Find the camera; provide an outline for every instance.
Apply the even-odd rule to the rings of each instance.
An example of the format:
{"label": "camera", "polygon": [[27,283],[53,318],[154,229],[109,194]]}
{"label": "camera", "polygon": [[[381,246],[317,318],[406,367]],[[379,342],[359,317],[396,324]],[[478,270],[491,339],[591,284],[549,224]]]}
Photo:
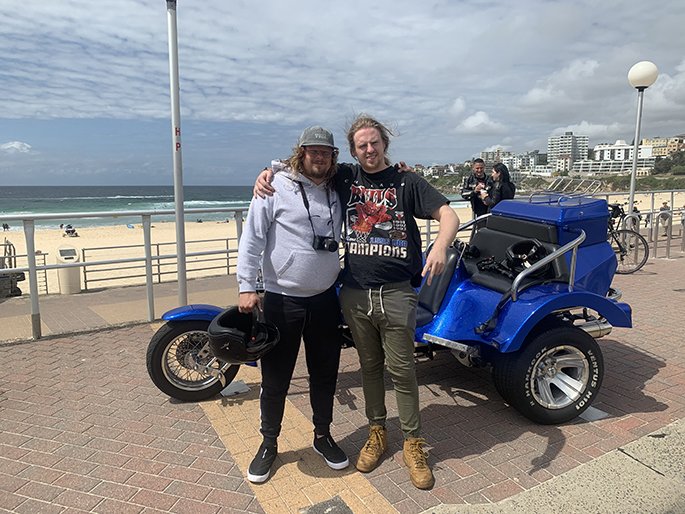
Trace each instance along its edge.
{"label": "camera", "polygon": [[313,241],[312,245],[315,250],[322,250],[326,251],[333,252],[337,251],[339,246],[337,241],[334,238],[325,236],[315,235]]}

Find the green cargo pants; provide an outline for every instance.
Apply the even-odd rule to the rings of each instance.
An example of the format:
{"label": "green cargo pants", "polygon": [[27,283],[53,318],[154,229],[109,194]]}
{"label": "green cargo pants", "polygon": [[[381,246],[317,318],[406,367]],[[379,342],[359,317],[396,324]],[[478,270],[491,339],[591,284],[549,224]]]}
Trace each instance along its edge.
{"label": "green cargo pants", "polygon": [[345,320],[350,327],[360,359],[366,415],[371,426],[385,426],[387,412],[385,404],[384,362],[393,381],[401,426],[405,438],[419,438],[420,429],[419,398],[414,359],[414,335],[418,295],[408,282],[385,284],[380,288],[368,290],[355,289],[343,286],[338,294]]}

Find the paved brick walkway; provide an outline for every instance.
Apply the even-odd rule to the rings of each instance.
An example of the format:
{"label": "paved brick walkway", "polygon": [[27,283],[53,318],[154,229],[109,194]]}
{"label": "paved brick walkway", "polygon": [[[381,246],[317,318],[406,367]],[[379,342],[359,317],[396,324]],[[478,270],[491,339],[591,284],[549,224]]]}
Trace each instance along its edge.
{"label": "paved brick walkway", "polygon": [[[652,261],[636,275],[617,276],[614,283],[633,307],[635,329],[618,329],[600,341],[606,365],[605,383],[593,406],[610,416],[592,423],[581,419],[559,426],[533,425],[508,406],[495,391],[487,371],[462,368],[449,352],[439,353],[432,362],[421,358],[418,366],[422,419],[436,481],[434,489],[423,492],[412,487],[401,456],[402,441],[393,395],[388,393],[390,451],[377,470],[363,475],[351,468],[338,472],[331,472],[310,449],[312,430],[304,358],[299,359],[288,400],[279,457],[272,478],[263,485],[250,485],[243,477],[257,443],[259,371],[243,366],[237,378],[252,388],[250,392],[197,404],[178,403],[159,392],[147,377],[144,360],[147,344],[157,325],[147,324],[29,342],[0,344],[4,364],[0,371],[0,512],[193,512],[292,512],[338,496],[357,513],[419,513],[442,504],[485,504],[515,495],[685,417],[685,350],[682,344],[682,307],[685,296],[685,258],[676,253],[678,259]],[[353,460],[368,435],[355,350],[344,350],[332,434]],[[135,301],[131,288],[120,300]],[[9,318],[0,316],[0,326],[5,327]]]}

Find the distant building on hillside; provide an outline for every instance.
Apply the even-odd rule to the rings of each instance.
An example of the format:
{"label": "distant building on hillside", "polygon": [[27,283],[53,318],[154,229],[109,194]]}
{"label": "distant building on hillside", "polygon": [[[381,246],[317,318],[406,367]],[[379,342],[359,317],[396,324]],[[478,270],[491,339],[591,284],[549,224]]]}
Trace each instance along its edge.
{"label": "distant building on hillside", "polygon": [[[571,174],[586,175],[618,175],[629,174],[632,172],[633,156],[633,146],[628,144],[623,140],[618,140],[613,144],[604,143],[594,146],[594,157],[591,161],[587,159],[575,162],[571,170]],[[639,176],[647,176],[654,165],[655,159],[652,153],[653,147],[649,145],[638,145],[637,168],[636,174]]]}
{"label": "distant building on hillside", "polygon": [[644,146],[652,146],[652,155],[655,157],[664,157],[672,155],[672,154],[685,148],[685,135],[680,135],[668,138],[660,138],[660,137],[648,139],[646,138],[642,139],[641,144]]}
{"label": "distant building on hillside", "polygon": [[498,148],[492,152],[480,152],[480,158],[485,162],[486,170],[491,170],[494,165],[499,162],[504,162],[503,159],[516,156],[514,152],[504,151],[503,148]]}
{"label": "distant building on hillside", "polygon": [[649,138],[651,139],[643,138],[641,144],[644,146],[648,146],[652,147],[652,155],[656,157],[659,156],[663,157],[668,155],[667,151],[668,145],[668,138],[662,138],[659,137],[655,138]]}
{"label": "distant building on hillside", "polygon": [[667,146],[667,155],[669,156],[678,151],[685,149],[685,135],[681,135],[669,138]]}
{"label": "distant building on hillside", "polygon": [[[628,160],[632,161],[633,157],[633,145],[627,144],[625,140],[618,140],[613,144],[604,143],[594,146],[594,161],[623,161]],[[642,158],[644,159],[654,157],[652,145],[638,145],[638,159]]]}
{"label": "distant building on hillside", "polygon": [[574,162],[571,156],[566,154],[562,154],[564,155],[557,156],[554,167],[555,172],[557,173],[565,171],[570,171],[572,168]]}
{"label": "distant building on hillside", "polygon": [[572,162],[578,161],[587,158],[588,152],[589,136],[581,135],[574,135],[573,132],[567,132],[561,136],[553,136],[548,138],[548,149],[547,154],[548,164],[556,169],[556,161],[560,156],[565,155],[569,157]]}

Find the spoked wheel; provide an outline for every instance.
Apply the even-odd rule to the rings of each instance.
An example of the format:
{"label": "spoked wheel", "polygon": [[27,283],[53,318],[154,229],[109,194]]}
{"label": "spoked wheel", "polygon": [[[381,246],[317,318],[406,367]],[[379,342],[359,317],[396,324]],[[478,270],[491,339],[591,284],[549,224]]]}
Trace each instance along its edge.
{"label": "spoked wheel", "polygon": [[207,331],[210,321],[192,320],[186,321],[168,322],[155,333],[148,347],[146,358],[148,373],[155,384],[161,391],[174,398],[184,401],[202,401],[219,393],[223,387],[218,377],[211,375],[205,367],[213,368],[222,372],[227,384],[234,379],[239,369],[239,365],[230,365],[216,359],[211,352]]}
{"label": "spoked wheel", "polygon": [[623,229],[610,232],[609,239],[616,255],[618,265],[616,273],[621,274],[628,274],[636,272],[644,266],[647,261],[649,254],[649,250],[647,242],[643,236],[635,231]]}
{"label": "spoked wheel", "polygon": [[523,415],[535,422],[543,424],[558,424],[566,422],[578,416],[588,408],[600,389],[604,372],[604,365],[600,348],[592,337],[579,328],[569,325],[554,325],[540,331],[524,344],[523,349],[513,355],[503,354],[493,367],[493,380],[498,391],[507,402]]}

